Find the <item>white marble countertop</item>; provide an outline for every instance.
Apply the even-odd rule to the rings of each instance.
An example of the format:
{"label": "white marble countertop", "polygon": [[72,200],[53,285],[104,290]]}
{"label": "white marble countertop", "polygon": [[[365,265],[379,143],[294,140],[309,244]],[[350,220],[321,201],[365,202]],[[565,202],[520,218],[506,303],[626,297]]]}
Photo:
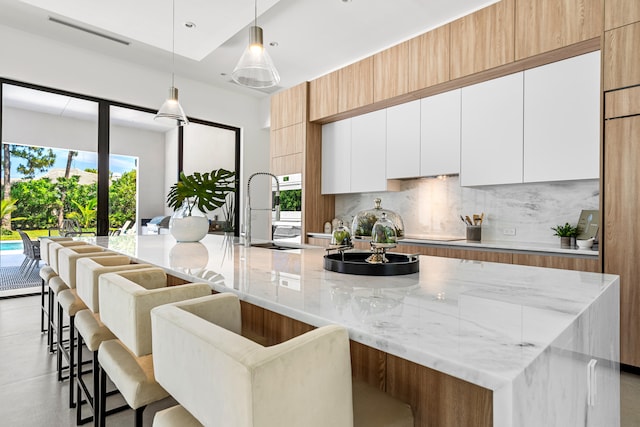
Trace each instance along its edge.
{"label": "white marble countertop", "polygon": [[342,274],[323,270],[324,249],[312,247],[283,251],[241,246],[230,236],[208,235],[199,243],[177,243],[171,235],[126,236],[82,238],[131,256],[135,260],[160,266],[175,275],[193,281],[207,281],[214,290],[235,292],[245,301],[312,325],[340,324],[346,327],[353,340],[489,389],[495,390],[511,382],[591,305],[609,286],[618,282],[618,276],[562,270],[424,256],[420,256],[420,272],[404,276],[361,276]]}
{"label": "white marble countertop", "polygon": [[[416,244],[421,245],[455,247],[462,249],[484,249],[496,251],[516,251],[530,253],[542,253],[550,255],[557,254],[565,256],[590,256],[598,258],[598,250],[573,248],[561,248],[559,241],[557,245],[532,242],[523,242],[483,240],[480,242],[468,242],[464,237],[448,236],[428,236],[408,235],[398,243],[402,244]],[[324,233],[307,233],[308,236],[317,238],[330,239],[332,235]]]}

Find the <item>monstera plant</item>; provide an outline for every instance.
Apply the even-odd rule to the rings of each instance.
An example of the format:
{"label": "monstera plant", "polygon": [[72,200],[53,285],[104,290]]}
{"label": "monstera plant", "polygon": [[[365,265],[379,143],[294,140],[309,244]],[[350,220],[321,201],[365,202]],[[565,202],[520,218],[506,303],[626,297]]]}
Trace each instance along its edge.
{"label": "monstera plant", "polygon": [[208,233],[209,222],[205,212],[211,211],[224,205],[228,193],[235,191],[236,180],[235,172],[222,169],[217,169],[203,174],[196,172],[190,175],[186,175],[181,171],[180,180],[172,186],[167,196],[167,205],[175,210],[169,225],[170,230],[178,242],[191,242],[200,240]]}
{"label": "monstera plant", "polygon": [[222,169],[218,169],[203,174],[196,172],[188,176],[181,172],[179,181],[171,187],[167,197],[167,205],[175,209],[185,206],[187,211],[187,215],[191,215],[195,206],[203,212],[213,210],[222,206],[225,204],[227,193],[235,191],[235,172]]}

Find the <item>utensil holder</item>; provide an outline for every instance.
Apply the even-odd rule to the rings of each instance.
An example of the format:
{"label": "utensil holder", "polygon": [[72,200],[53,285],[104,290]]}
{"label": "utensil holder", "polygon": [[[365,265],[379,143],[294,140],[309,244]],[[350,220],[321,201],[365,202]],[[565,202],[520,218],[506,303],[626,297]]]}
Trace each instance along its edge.
{"label": "utensil holder", "polygon": [[466,228],[466,240],[469,242],[480,242],[481,240],[481,230],[482,230],[480,225],[468,225]]}

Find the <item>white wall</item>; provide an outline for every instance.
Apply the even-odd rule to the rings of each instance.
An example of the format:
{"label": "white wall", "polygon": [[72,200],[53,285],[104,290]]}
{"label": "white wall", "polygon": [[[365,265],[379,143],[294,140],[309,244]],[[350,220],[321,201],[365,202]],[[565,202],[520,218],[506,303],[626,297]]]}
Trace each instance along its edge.
{"label": "white wall", "polygon": [[152,218],[163,213],[165,193],[164,182],[164,173],[158,173],[158,165],[165,164],[165,150],[164,135],[161,133],[138,129],[116,126],[111,126],[110,133],[110,153],[139,157],[137,186],[138,204],[136,224],[140,228],[140,218]]}
{"label": "white wall", "polygon": [[[3,111],[3,141],[8,143],[97,152],[97,122],[88,121],[5,107]],[[135,223],[139,226],[139,218],[149,218],[164,213],[164,197],[166,195],[163,178],[165,173],[158,174],[158,165],[165,165],[165,151],[164,134],[145,130],[116,126],[111,126],[111,153],[138,157],[140,159],[138,167],[138,218]]]}
{"label": "white wall", "polygon": [[[154,109],[158,108],[165,99],[170,81],[170,73],[144,67],[53,41],[8,27],[0,25],[0,77],[26,82]],[[210,85],[184,78],[178,75],[175,80],[180,92],[180,101],[187,114],[192,117],[242,128],[242,156],[241,190],[246,187],[246,180],[251,173],[269,170],[269,132],[264,130],[263,115],[260,111],[260,99],[236,93]]]}

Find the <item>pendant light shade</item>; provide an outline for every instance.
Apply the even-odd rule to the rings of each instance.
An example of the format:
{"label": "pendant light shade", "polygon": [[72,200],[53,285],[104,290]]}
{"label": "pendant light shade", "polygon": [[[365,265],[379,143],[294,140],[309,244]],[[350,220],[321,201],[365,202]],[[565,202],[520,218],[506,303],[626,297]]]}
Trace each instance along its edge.
{"label": "pendant light shade", "polygon": [[175,0],[173,0],[172,19],[172,80],[168,98],[164,102],[155,116],[154,119],[159,121],[166,122],[180,126],[188,125],[189,122],[178,100],[178,89],[174,86],[175,50]]}
{"label": "pendant light shade", "polygon": [[178,100],[178,89],[173,86],[169,89],[169,96],[162,105],[154,118],[158,120],[175,122],[176,126],[181,126],[189,124],[188,120]]}
{"label": "pendant light shade", "polygon": [[249,44],[241,57],[232,74],[232,79],[238,84],[254,88],[266,88],[274,86],[278,84],[280,80],[280,76],[264,46],[263,41],[263,31],[261,27],[257,26],[257,0],[255,6],[255,17],[254,26],[250,26],[250,37]]}

